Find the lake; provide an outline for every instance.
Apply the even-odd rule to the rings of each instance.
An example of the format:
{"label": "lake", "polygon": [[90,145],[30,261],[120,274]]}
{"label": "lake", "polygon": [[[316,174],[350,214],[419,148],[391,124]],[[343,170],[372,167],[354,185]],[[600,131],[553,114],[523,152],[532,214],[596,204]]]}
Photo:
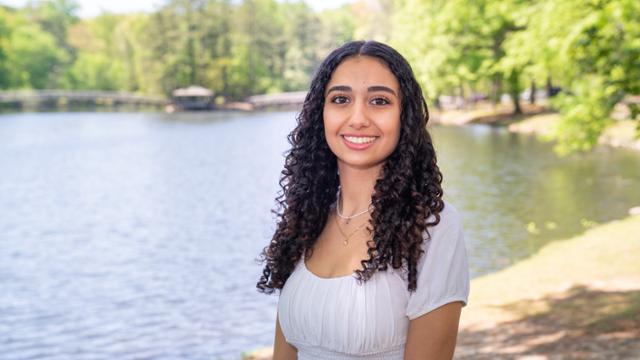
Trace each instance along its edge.
{"label": "lake", "polygon": [[[86,113],[29,113],[0,115],[0,358],[7,359],[238,359],[241,352],[272,344],[277,296],[260,295],[255,288],[261,268],[254,260],[275,229],[272,210],[287,146],[286,136],[296,122],[294,112],[232,113]],[[629,208],[640,205],[640,153],[620,149],[602,148],[590,153],[558,158],[549,145],[529,136],[509,133],[504,129],[478,125],[466,127],[431,127],[444,179],[445,198],[463,214],[472,276],[479,276],[505,267],[536,252],[544,244],[584,232],[590,226],[625,217]]]}

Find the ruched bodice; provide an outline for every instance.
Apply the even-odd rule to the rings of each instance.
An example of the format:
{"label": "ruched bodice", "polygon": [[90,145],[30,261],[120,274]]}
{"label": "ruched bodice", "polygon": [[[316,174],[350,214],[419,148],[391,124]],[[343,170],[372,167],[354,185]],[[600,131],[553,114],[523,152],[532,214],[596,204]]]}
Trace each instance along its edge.
{"label": "ruched bodice", "polygon": [[278,305],[279,322],[286,340],[298,349],[298,359],[403,359],[409,321],[447,303],[461,301],[466,304],[469,291],[469,280],[467,259],[459,214],[450,205],[446,205],[439,224],[430,229],[431,239],[423,243],[425,252],[418,263],[417,291],[410,293],[407,288],[407,282],[401,271],[389,267],[387,271],[375,273],[369,281],[358,284],[355,274],[340,277],[324,278],[317,276],[308,269],[303,259],[299,260],[281,292]]}

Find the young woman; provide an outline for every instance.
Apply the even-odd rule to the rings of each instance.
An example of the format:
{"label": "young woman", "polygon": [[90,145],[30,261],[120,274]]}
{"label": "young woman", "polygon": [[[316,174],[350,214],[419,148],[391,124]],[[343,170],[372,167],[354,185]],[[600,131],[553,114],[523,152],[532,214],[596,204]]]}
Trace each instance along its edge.
{"label": "young woman", "polygon": [[431,139],[426,128],[429,113],[422,92],[407,61],[391,47],[374,41],[348,43],[335,50],[323,61],[312,82],[296,127],[288,137],[292,147],[287,155],[280,183],[283,191],[277,199],[280,206],[277,230],[260,257],[266,263],[257,288],[265,294],[280,290],[275,334],[274,359],[448,359],[453,357],[461,308],[466,304],[469,291],[468,267],[460,217],[457,211],[442,199],[441,177]]}

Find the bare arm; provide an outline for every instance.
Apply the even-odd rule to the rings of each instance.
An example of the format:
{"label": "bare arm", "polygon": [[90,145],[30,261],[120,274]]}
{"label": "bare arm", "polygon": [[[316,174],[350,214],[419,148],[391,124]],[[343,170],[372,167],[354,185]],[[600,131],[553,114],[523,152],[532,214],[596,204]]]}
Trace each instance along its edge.
{"label": "bare arm", "polygon": [[297,359],[297,349],[288,343],[287,343],[283,334],[279,322],[277,314],[276,317],[276,327],[275,334],[274,347],[273,360],[293,360]]}
{"label": "bare arm", "polygon": [[452,359],[454,353],[462,304],[461,302],[453,302],[442,306],[428,313],[410,321],[404,357],[405,360],[447,360]]}

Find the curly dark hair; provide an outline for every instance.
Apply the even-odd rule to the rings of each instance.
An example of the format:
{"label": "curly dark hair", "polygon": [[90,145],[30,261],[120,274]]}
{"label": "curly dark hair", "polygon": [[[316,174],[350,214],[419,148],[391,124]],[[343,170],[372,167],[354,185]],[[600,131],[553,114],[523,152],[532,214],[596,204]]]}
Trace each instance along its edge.
{"label": "curly dark hair", "polygon": [[[389,46],[375,41],[355,41],[344,44],[329,54],[315,73],[301,111],[297,117],[297,125],[287,137],[292,148],[286,153],[286,159],[279,183],[282,190],[276,199],[278,209],[272,211],[278,216],[277,228],[269,245],[260,253],[259,260],[264,266],[257,288],[262,293],[271,294],[277,289],[281,290],[301,256],[310,257],[315,242],[325,225],[336,197],[339,185],[337,159],[328,146],[324,133],[323,113],[325,88],[338,65],[348,57],[367,56],[382,60],[398,80],[401,94],[401,127],[398,145],[385,161],[372,196],[372,210],[369,229],[373,235],[368,251],[369,258],[361,261],[363,268],[356,271],[358,283],[369,280],[377,270],[386,271],[389,264],[395,269],[402,268],[407,275],[409,292],[416,290],[417,264],[423,252],[421,245],[425,231],[430,236],[427,228],[440,222],[440,213],[444,208],[441,173],[437,165],[435,152],[431,138],[427,131],[428,111],[424,96],[409,64],[398,52]],[[430,215],[434,215],[434,221],[428,222]]]}

